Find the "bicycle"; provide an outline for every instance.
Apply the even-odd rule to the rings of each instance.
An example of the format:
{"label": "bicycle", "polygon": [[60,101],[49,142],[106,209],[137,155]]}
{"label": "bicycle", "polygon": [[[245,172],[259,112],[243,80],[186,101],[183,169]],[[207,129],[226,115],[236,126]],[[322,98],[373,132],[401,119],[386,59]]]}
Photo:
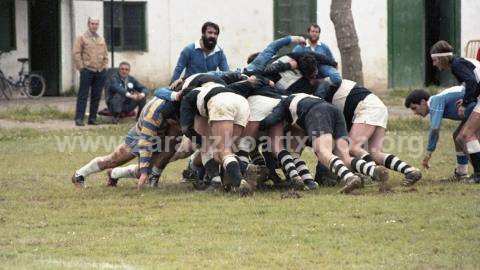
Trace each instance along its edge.
{"label": "bicycle", "polygon": [[[17,80],[10,76],[6,77],[2,70],[0,68],[0,91],[7,100],[12,99],[14,90],[19,90],[21,94],[26,96],[30,98],[37,98],[41,97],[45,93],[46,87],[45,79],[41,75],[29,73],[25,72],[25,64],[30,60],[27,58],[18,58],[18,62],[22,63],[21,69],[20,69]],[[0,56],[5,52],[0,52]]]}

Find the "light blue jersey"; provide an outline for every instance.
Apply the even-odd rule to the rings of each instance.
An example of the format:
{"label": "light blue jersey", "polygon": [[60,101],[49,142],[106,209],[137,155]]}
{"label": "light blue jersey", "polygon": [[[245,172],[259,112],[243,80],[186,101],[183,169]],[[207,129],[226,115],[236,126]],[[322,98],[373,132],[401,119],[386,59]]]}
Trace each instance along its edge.
{"label": "light blue jersey", "polygon": [[459,121],[464,120],[458,114],[456,104],[457,101],[463,99],[465,92],[465,88],[462,86],[454,86],[443,91],[436,95],[431,96],[428,101],[429,110],[430,118],[430,127],[429,140],[427,148],[427,151],[432,152],[435,150],[438,140],[441,123],[443,118]]}

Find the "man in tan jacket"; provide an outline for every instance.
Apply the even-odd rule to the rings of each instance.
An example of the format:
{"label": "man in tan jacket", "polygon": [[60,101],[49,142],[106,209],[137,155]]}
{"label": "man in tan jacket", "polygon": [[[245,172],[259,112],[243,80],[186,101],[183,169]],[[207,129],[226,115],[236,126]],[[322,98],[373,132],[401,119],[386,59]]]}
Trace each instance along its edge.
{"label": "man in tan jacket", "polygon": [[89,125],[96,125],[96,117],[105,80],[106,70],[108,62],[108,57],[106,43],[103,37],[97,34],[99,23],[98,19],[88,18],[88,31],[76,39],[73,52],[75,65],[80,72],[80,86],[77,97],[75,120],[75,124],[78,126],[83,126],[84,124],[83,120],[85,113],[89,93],[89,89],[91,89],[90,98],[90,112],[88,122]]}

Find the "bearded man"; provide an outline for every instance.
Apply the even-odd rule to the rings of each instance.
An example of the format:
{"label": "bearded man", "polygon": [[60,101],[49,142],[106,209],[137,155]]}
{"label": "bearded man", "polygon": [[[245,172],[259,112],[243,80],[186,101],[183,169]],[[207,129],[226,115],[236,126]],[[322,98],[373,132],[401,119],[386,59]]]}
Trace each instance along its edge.
{"label": "bearded man", "polygon": [[[217,45],[217,41],[220,30],[218,25],[212,22],[206,22],[202,27],[202,36],[200,40],[194,43],[192,43],[183,49],[180,55],[171,80],[170,88],[174,89],[178,84],[182,83],[183,79],[197,73],[205,73],[209,71],[215,71],[218,69],[222,71],[228,71],[229,68],[226,57],[222,49]],[[185,70],[184,76],[181,79],[182,72]]]}

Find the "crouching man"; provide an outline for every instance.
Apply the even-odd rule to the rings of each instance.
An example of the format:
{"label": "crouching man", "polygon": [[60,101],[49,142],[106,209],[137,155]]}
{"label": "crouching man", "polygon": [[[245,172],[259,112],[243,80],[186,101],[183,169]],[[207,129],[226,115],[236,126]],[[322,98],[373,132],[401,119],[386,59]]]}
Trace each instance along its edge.
{"label": "crouching man", "polygon": [[148,89],[137,81],[134,77],[130,76],[131,65],[127,62],[121,62],[119,66],[119,71],[110,78],[106,95],[106,101],[108,109],[112,114],[113,118],[113,123],[118,123],[121,114],[128,114],[138,107],[137,120],[146,102],[146,96],[148,93]]}

